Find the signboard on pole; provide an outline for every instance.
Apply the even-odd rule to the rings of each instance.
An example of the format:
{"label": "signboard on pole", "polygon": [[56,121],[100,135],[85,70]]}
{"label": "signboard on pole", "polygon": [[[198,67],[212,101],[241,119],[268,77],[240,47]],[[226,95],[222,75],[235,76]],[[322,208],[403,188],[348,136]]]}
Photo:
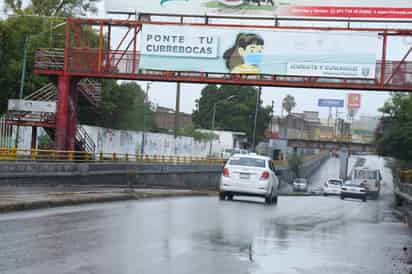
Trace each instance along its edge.
{"label": "signboard on pole", "polygon": [[263,16],[268,17],[284,16],[303,17],[355,18],[394,18],[403,19],[412,18],[412,9],[410,0],[371,0],[367,1],[349,0],[313,0],[309,1],[305,0],[237,0],[153,0],[149,1],[139,0],[105,0],[105,7],[107,12],[112,13],[137,13],[189,14],[196,15],[217,15],[255,17]]}
{"label": "signboard on pole", "polygon": [[351,94],[353,93],[349,94],[348,95],[347,107],[351,109],[359,109],[361,106],[361,95],[359,94]]}
{"label": "signboard on pole", "polygon": [[321,107],[328,107],[343,108],[344,106],[344,100],[336,99],[318,99],[318,106]]}
{"label": "signboard on pole", "polygon": [[375,78],[378,38],[377,33],[372,33],[344,31],[309,31],[301,32],[293,30],[245,29],[230,27],[221,28],[202,26],[194,26],[143,24],[140,42],[141,57],[139,67],[143,69],[179,71],[189,71],[219,73],[254,74],[262,74],[296,76],[307,76],[370,79]]}
{"label": "signboard on pole", "polygon": [[52,113],[56,113],[56,102],[44,101],[21,100],[17,99],[10,99],[8,102],[8,110],[11,111],[18,111],[37,112]]}

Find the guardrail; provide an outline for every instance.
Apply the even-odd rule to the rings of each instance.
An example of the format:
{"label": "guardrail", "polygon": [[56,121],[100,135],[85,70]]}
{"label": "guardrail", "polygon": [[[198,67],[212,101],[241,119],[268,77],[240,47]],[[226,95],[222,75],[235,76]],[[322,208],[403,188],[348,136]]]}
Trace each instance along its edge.
{"label": "guardrail", "polygon": [[[162,163],[181,164],[205,164],[222,165],[226,163],[227,159],[211,157],[184,156],[166,155],[145,155],[135,154],[103,153],[95,153],[84,151],[62,151],[54,150],[32,149],[19,149],[2,147],[0,150],[0,161],[43,161],[47,162],[56,161],[91,162],[114,162],[112,161],[123,162]],[[288,160],[275,160],[271,162],[276,166],[281,167],[288,167]],[[303,161],[305,162],[316,158],[325,154],[325,153],[304,156]]]}
{"label": "guardrail", "polygon": [[64,151],[52,150],[30,149],[0,148],[0,161],[43,161],[47,162],[56,161],[92,162],[115,162],[113,161],[152,163],[188,164],[200,164],[223,165],[226,160],[219,158],[202,157],[188,156],[152,155],[127,154],[109,153],[93,153],[82,151]]}
{"label": "guardrail", "polygon": [[406,183],[400,183],[399,186],[399,191],[406,194],[410,195],[412,198],[412,184]]}

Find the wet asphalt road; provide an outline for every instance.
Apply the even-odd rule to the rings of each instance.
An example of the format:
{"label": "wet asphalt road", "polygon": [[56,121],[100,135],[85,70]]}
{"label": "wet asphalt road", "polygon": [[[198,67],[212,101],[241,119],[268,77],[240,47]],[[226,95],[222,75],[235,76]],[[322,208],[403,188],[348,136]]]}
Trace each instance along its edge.
{"label": "wet asphalt road", "polygon": [[[334,273],[374,273],[408,273],[407,265],[403,263],[404,255],[401,250],[403,246],[412,246],[412,237],[405,224],[398,222],[391,213],[391,179],[388,169],[383,169],[385,184],[380,200],[365,203],[355,200],[342,201],[336,197],[280,197],[278,206],[266,206],[261,199],[238,199],[234,201],[220,201],[215,197],[161,199],[64,208],[0,215],[0,273],[28,273],[32,274],[59,273],[143,273],[174,273],[178,274],[207,273],[237,274],[242,273]],[[384,167],[383,160],[368,156],[367,165]],[[328,163],[323,172],[328,173],[331,168],[339,168]]]}

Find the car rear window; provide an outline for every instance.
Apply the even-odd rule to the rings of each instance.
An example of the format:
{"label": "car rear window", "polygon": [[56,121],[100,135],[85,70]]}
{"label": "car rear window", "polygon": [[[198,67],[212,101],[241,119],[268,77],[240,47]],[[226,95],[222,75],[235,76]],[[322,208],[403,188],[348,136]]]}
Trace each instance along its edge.
{"label": "car rear window", "polygon": [[376,171],[368,170],[358,170],[357,173],[357,178],[360,179],[376,179],[377,175],[376,177],[377,172]]}
{"label": "car rear window", "polygon": [[329,180],[328,183],[334,185],[340,185],[343,183],[341,181],[337,180]]}
{"label": "car rear window", "polygon": [[299,183],[306,183],[307,182],[306,179],[300,178],[294,180],[296,181],[294,182]]}
{"label": "car rear window", "polygon": [[247,166],[264,168],[265,166],[265,160],[261,159],[252,158],[248,157],[240,157],[238,158],[234,158],[230,159],[228,164],[230,165],[243,166]]}

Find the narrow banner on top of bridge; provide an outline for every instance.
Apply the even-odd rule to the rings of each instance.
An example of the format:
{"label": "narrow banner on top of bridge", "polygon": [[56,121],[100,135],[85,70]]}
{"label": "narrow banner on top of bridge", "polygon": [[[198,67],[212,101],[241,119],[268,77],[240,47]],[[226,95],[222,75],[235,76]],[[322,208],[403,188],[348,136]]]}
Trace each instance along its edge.
{"label": "narrow banner on top of bridge", "polygon": [[344,106],[344,100],[336,99],[318,99],[318,106],[321,107],[330,107],[343,108]]}
{"label": "narrow banner on top of bridge", "polygon": [[140,0],[105,0],[106,11],[112,13],[120,12],[141,13],[185,14],[202,15],[216,15],[253,17],[260,16],[270,17],[281,16],[306,17],[353,18],[412,18],[412,9],[410,0],[309,0],[206,0],[152,0],[148,1]]}
{"label": "narrow banner on top of bridge", "polygon": [[224,28],[203,26],[169,26],[150,24],[143,24],[140,45],[141,54],[139,67],[143,69],[179,71],[190,71],[216,73],[256,74],[348,78],[367,79],[374,79],[378,44],[378,35],[374,33],[343,31],[306,31],[251,29],[242,29],[231,27]]}
{"label": "narrow banner on top of bridge", "polygon": [[361,95],[359,94],[350,93],[349,95],[348,93],[348,99],[347,104],[348,108],[357,109],[359,109],[361,106]]}

